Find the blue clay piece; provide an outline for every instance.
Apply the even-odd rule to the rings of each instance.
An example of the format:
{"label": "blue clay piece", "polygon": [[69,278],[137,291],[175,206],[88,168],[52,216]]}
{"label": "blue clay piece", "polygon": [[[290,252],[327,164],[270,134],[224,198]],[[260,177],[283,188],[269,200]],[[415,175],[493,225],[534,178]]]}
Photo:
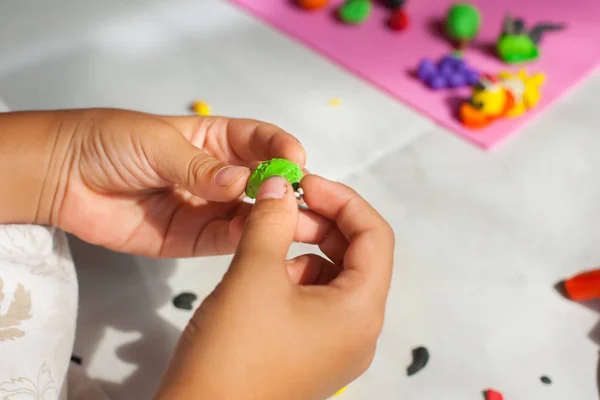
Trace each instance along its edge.
{"label": "blue clay piece", "polygon": [[449,87],[454,88],[460,87],[465,85],[466,81],[465,77],[462,74],[458,73],[453,74],[448,80],[448,85]]}
{"label": "blue clay piece", "polygon": [[461,64],[465,64],[463,60],[450,55],[451,56],[446,56],[441,59],[439,65],[440,67],[445,66],[446,66],[454,70],[458,69]]}
{"label": "blue clay piece", "polygon": [[437,90],[445,88],[447,84],[447,81],[445,77],[441,75],[437,75],[435,76],[434,76],[428,81],[429,87],[435,90]]}
{"label": "blue clay piece", "polygon": [[434,70],[436,69],[436,65],[435,64],[431,59],[425,58],[423,59],[422,59],[419,65],[419,68],[425,68],[429,70]]}
{"label": "blue clay piece", "polygon": [[466,83],[467,84],[473,86],[471,85],[475,85],[478,83],[480,76],[479,72],[471,70],[470,70],[465,73]]}
{"label": "blue clay piece", "polygon": [[442,65],[439,70],[441,74],[442,75],[447,78],[448,78],[454,74],[455,74],[455,70],[449,63]]}
{"label": "blue clay piece", "polygon": [[418,79],[434,90],[438,90],[448,88],[456,88],[468,85],[472,86],[478,83],[480,75],[478,71],[472,70],[471,68],[463,58],[452,55],[446,55],[438,60],[437,64],[429,58],[422,58],[419,63],[416,73]]}
{"label": "blue clay piece", "polygon": [[453,63],[451,60],[447,59],[442,59],[442,60],[438,62],[438,67],[440,70],[445,69],[454,69],[453,67]]}
{"label": "blue clay piece", "polygon": [[417,70],[417,76],[420,81],[424,82],[431,78],[431,77],[433,74],[434,73],[424,69],[421,69]]}
{"label": "blue clay piece", "polygon": [[462,60],[461,59],[457,59],[456,64],[455,62],[454,67],[455,71],[464,71],[468,69],[468,67],[466,63]]}
{"label": "blue clay piece", "polygon": [[432,77],[437,71],[437,69],[435,65],[431,60],[427,59],[423,59],[419,65],[419,66],[417,70],[417,77],[422,81],[426,81]]}

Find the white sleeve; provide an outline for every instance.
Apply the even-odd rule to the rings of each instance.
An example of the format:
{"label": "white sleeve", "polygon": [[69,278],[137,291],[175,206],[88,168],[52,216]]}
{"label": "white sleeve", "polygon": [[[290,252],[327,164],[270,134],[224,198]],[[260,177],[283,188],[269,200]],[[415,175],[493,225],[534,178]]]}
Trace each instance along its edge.
{"label": "white sleeve", "polygon": [[0,225],[0,399],[21,400],[65,400],[67,396],[67,376],[74,339],[77,313],[78,291],[76,276],[66,236],[62,231],[50,227],[17,225]]}

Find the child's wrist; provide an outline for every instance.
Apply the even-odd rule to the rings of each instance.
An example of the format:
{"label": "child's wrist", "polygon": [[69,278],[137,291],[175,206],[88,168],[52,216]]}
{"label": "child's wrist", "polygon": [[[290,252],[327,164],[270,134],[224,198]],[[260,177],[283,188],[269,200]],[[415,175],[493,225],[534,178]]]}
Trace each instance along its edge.
{"label": "child's wrist", "polygon": [[51,162],[63,163],[58,158],[53,156],[65,146],[58,136],[61,129],[63,114],[50,112],[18,112],[0,114],[0,182],[2,186],[0,193],[0,223],[39,224],[49,224],[51,220],[51,211],[50,200],[56,192],[57,178],[55,173],[58,167]]}

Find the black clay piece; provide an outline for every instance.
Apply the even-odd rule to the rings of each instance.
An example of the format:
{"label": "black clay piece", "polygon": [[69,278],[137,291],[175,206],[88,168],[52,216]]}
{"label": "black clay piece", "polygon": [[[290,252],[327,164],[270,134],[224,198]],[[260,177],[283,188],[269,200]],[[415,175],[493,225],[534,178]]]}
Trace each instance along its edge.
{"label": "black clay piece", "polygon": [[74,364],[82,365],[82,358],[78,356],[74,355],[72,355],[70,359],[70,361],[76,363]]}
{"label": "black clay piece", "polygon": [[188,292],[183,292],[175,297],[173,300],[173,304],[176,308],[186,310],[190,310],[194,309],[192,304],[197,298],[197,297],[194,293]]}
{"label": "black clay piece", "polygon": [[397,9],[403,7],[406,2],[406,0],[385,0],[385,3],[388,8],[393,9]]}
{"label": "black clay piece", "polygon": [[548,376],[541,376],[540,378],[541,382],[547,385],[549,385],[553,382],[552,381]]}
{"label": "black clay piece", "polygon": [[417,373],[426,366],[429,360],[429,354],[428,350],[424,347],[419,347],[412,350],[412,357],[413,359],[412,364],[407,367],[407,376],[411,376]]}

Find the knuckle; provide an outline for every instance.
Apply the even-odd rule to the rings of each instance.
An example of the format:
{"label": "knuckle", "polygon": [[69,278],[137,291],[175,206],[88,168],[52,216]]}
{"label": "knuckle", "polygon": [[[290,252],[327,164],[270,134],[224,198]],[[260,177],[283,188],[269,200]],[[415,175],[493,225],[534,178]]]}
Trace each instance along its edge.
{"label": "knuckle", "polygon": [[216,172],[223,164],[217,160],[213,159],[202,153],[198,153],[190,161],[188,165],[188,181],[191,183],[197,182],[200,179],[206,179],[206,177],[211,176],[211,172]]}
{"label": "knuckle", "polygon": [[248,226],[267,225],[276,230],[279,228],[287,228],[289,225],[288,218],[286,213],[279,210],[274,210],[270,209],[266,210],[257,210],[249,215],[247,222]]}
{"label": "knuckle", "polygon": [[394,229],[392,227],[388,222],[384,220],[384,223],[382,229],[385,235],[390,241],[390,242],[395,243],[396,238],[395,235]]}

